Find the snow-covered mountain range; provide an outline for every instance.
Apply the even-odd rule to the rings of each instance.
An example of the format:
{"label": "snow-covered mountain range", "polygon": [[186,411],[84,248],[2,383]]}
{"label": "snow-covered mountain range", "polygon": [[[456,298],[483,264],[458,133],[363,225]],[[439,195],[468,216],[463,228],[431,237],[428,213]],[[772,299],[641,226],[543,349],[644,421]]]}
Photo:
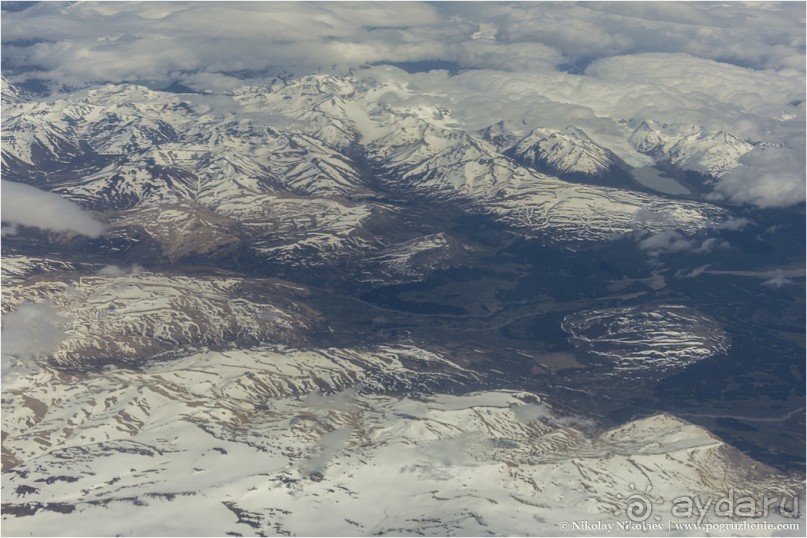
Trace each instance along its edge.
{"label": "snow-covered mountain range", "polygon": [[[113,229],[138,227],[173,259],[247,245],[256,255],[276,260],[305,258],[304,251],[363,252],[371,248],[373,220],[386,220],[387,207],[372,198],[379,188],[400,196],[451,203],[469,214],[488,215],[548,241],[601,241],[639,231],[657,232],[672,225],[693,234],[719,221],[726,213],[713,205],[600,186],[605,177],[628,168],[615,154],[575,128],[560,132],[532,131],[509,147],[498,147],[478,135],[452,126],[437,110],[390,107],[371,100],[384,89],[329,75],[313,75],[283,83],[246,87],[219,97],[154,91],[134,85],[110,85],[52,95],[47,102],[24,99],[11,83],[4,82],[3,160],[7,178],[50,189],[97,211]],[[705,137],[701,131],[677,142],[669,137],[655,144],[654,131],[643,123],[630,139],[641,150],[683,168],[715,173],[729,169],[750,145],[726,134]],[[554,178],[569,174],[592,178],[585,187]],[[642,218],[649,213],[664,215],[666,222]]]}
{"label": "snow-covered mountain range", "polygon": [[[503,371],[475,367],[473,348],[454,355],[401,332],[392,341],[339,344],[322,304],[350,318],[345,296],[373,314],[355,321],[358,335],[369,324],[382,336],[389,316],[412,314],[365,301],[367,290],[401,290],[469,266],[517,240],[584,253],[626,239],[673,233],[681,244],[695,244],[733,220],[733,209],[697,196],[668,196],[632,182],[626,158],[602,136],[573,127],[561,130],[502,121],[480,130],[467,128],[445,107],[394,83],[353,75],[313,75],[245,85],[218,94],[162,92],[134,84],[109,84],[40,95],[2,79],[2,178],[61,195],[106,227],[98,238],[15,227],[3,254],[3,524],[8,534],[281,535],[554,535],[568,522],[593,520],[639,526],[614,528],[614,534],[647,534],[641,523],[668,523],[675,498],[686,496],[804,497],[800,477],[760,464],[703,428],[664,412],[606,424],[575,414],[541,393],[508,385]],[[692,307],[674,303],[613,305],[643,297],[643,292],[607,296],[598,307],[532,305],[492,287],[472,290],[485,315],[457,315],[451,338],[463,338],[462,321],[489,323],[480,331],[500,336],[499,313],[517,320],[552,311],[576,352],[608,362],[608,375],[664,377],[731,350],[732,340],[718,321]],[[696,172],[707,182],[731,171],[756,145],[726,132],[626,118],[623,141],[671,173]],[[509,279],[523,262],[510,253],[483,277]],[[471,239],[459,224],[470,222],[499,233],[495,243],[483,232]],[[405,323],[440,324],[443,314],[428,312]],[[569,354],[555,370],[589,368]],[[793,511],[777,510],[767,520],[789,523]],[[647,517],[631,512],[635,500],[646,503]],[[439,290],[448,301],[467,287]],[[335,299],[322,292],[331,283]],[[703,534],[697,527],[679,534]]]}

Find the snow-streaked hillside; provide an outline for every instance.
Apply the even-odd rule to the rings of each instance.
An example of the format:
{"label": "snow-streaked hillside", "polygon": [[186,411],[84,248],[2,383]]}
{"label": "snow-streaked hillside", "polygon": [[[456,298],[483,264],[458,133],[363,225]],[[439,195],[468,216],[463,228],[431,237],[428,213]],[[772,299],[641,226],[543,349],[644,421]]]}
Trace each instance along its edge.
{"label": "snow-streaked hillside", "polygon": [[566,317],[561,324],[575,345],[603,358],[613,365],[616,376],[639,372],[654,375],[680,370],[695,362],[728,352],[729,338],[715,321],[691,308],[679,305],[663,304],[583,311]]}
{"label": "snow-streaked hillside", "polygon": [[88,276],[76,273],[58,280],[45,277],[20,285],[4,287],[3,312],[15,311],[26,305],[45,305],[62,320],[58,323],[65,336],[51,354],[59,364],[82,370],[95,368],[98,364],[127,362],[140,364],[153,356],[206,346],[219,347],[267,342],[288,344],[300,342],[306,333],[317,330],[321,322],[318,312],[300,303],[308,290],[279,281],[246,279],[227,275],[213,276],[188,276],[178,274],[118,270]]}
{"label": "snow-streaked hillside", "polygon": [[376,285],[386,285],[420,281],[425,279],[433,272],[449,268],[468,261],[470,254],[474,252],[474,247],[463,243],[447,234],[442,232],[412,239],[399,243],[393,244],[364,260],[359,269],[361,280]]}
{"label": "snow-streaked hillside", "polygon": [[[538,235],[557,241],[602,241],[624,236],[637,231],[659,231],[673,227],[691,234],[715,224],[725,217],[725,210],[707,204],[666,199],[659,196],[591,185],[579,186],[523,167],[499,153],[495,146],[462,131],[434,127],[421,120],[407,119],[400,122],[394,132],[375,141],[371,147],[373,157],[385,173],[389,187],[440,200],[455,200],[480,214],[490,215],[530,234]],[[647,214],[653,214],[659,218],[646,219]]]}

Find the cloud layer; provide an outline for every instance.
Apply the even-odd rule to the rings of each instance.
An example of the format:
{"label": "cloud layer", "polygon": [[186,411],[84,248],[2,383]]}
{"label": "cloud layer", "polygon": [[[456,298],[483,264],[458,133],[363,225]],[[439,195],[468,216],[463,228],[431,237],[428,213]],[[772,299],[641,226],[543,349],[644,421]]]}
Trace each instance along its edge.
{"label": "cloud layer", "polygon": [[7,67],[42,70],[50,78],[78,81],[163,78],[177,72],[259,70],[271,67],[308,70],[332,65],[351,66],[376,62],[452,61],[467,67],[530,71],[551,64],[579,66],[597,58],[649,52],[680,53],[762,70],[804,70],[804,4],[789,3],[746,6],[739,4],[687,3],[424,3],[194,3],[129,3],[84,2],[71,4],[41,3],[23,11],[4,13],[2,27]]}

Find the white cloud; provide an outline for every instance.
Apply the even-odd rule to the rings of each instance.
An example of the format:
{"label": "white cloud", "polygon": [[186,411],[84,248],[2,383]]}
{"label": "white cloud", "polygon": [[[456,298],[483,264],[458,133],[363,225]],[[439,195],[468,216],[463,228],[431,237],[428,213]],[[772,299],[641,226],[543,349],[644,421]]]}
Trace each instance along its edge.
{"label": "white cloud", "polygon": [[638,244],[639,248],[653,257],[657,257],[663,254],[680,252],[708,253],[718,249],[729,248],[728,242],[713,237],[707,238],[702,241],[695,239],[686,237],[677,231],[673,230],[666,230],[657,234],[648,236],[640,240]]}
{"label": "white cloud", "polygon": [[603,83],[636,84],[646,93],[666,94],[666,99],[654,99],[643,103],[618,101],[617,106],[628,111],[649,107],[656,110],[668,107],[673,110],[684,108],[690,111],[690,116],[697,121],[703,116],[704,110],[697,106],[704,102],[720,105],[736,114],[766,111],[770,113],[803,96],[803,74],[787,74],[749,69],[681,53],[673,54],[653,53],[611,57],[599,60],[587,68],[586,75],[594,77]]}
{"label": "white cloud", "polygon": [[309,393],[303,400],[302,404],[306,407],[317,410],[332,411],[351,411],[357,408],[358,393],[353,388],[339,391],[328,395],[316,392]]}
{"label": "white cloud", "polygon": [[694,249],[694,252],[699,253],[706,253],[711,252],[718,249],[725,249],[731,247],[727,241],[712,237],[704,240],[701,245]]}
{"label": "white cloud", "polygon": [[750,219],[742,217],[732,217],[715,226],[715,229],[727,230],[732,231],[737,231],[742,230],[746,228],[752,224],[752,221]]}
{"label": "white cloud", "polygon": [[804,136],[794,139],[791,145],[783,147],[770,147],[753,150],[740,158],[740,167],[719,178],[712,197],[718,199],[728,200],[735,203],[750,204],[763,208],[787,206],[805,200],[805,167]]}
{"label": "white cloud", "polygon": [[704,273],[710,266],[709,264],[704,264],[706,265],[699,266],[689,271],[685,271],[680,269],[675,273],[674,278],[694,278]]}
{"label": "white cloud", "polygon": [[62,197],[57,194],[41,190],[28,185],[3,180],[0,189],[2,208],[0,215],[3,222],[27,226],[31,226],[46,230],[64,232],[71,232],[96,238],[104,232],[104,225],[95,219],[75,203]]}
{"label": "white cloud", "polygon": [[667,230],[654,235],[649,236],[639,241],[638,245],[640,249],[648,252],[652,255],[658,255],[662,253],[671,252],[691,251],[698,247],[695,241],[685,237],[677,231],[671,230]]}
{"label": "white cloud", "polygon": [[791,283],[791,280],[786,277],[782,271],[773,271],[771,274],[771,278],[763,282],[762,285],[765,286],[776,288],[778,289]]}
{"label": "white cloud", "polygon": [[495,446],[493,441],[483,433],[478,431],[474,431],[461,434],[455,437],[444,437],[422,443],[419,448],[420,453],[429,467],[430,476],[440,477],[443,471],[439,468],[458,466],[466,467],[478,465],[479,454],[484,454]]}
{"label": "white cloud", "polygon": [[64,320],[54,308],[48,304],[23,303],[15,310],[2,315],[2,347],[3,369],[4,373],[10,368],[15,360],[26,360],[30,358],[54,353],[66,336],[62,326]]}
{"label": "white cloud", "polygon": [[515,406],[511,408],[517,420],[526,423],[528,423],[538,418],[552,414],[550,408],[544,404],[538,403],[539,404],[530,403],[530,404]]}
{"label": "white cloud", "polygon": [[110,276],[114,277],[119,276],[123,276],[133,274],[138,274],[144,271],[143,267],[137,264],[135,264],[130,267],[120,267],[116,265],[108,265],[101,268],[97,273],[103,276]]}
{"label": "white cloud", "polygon": [[556,422],[561,425],[589,432],[595,431],[598,427],[597,421],[583,417],[575,416],[563,416],[557,418]]}
{"label": "white cloud", "polygon": [[16,223],[12,223],[7,226],[0,227],[0,236],[15,235],[18,233],[19,229]]}
{"label": "white cloud", "polygon": [[323,473],[328,463],[338,454],[348,446],[352,436],[352,429],[345,427],[336,429],[323,435],[319,441],[318,452],[302,464],[301,471],[307,474],[319,473]]}

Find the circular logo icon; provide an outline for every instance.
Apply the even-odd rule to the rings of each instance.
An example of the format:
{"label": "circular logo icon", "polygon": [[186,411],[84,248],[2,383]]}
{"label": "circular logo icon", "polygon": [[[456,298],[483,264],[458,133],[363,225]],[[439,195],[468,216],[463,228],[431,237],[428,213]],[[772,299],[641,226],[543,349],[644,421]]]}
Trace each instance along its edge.
{"label": "circular logo icon", "polygon": [[[653,513],[654,504],[663,504],[663,498],[656,498],[650,494],[653,486],[647,485],[645,493],[637,492],[635,486],[632,482],[629,487],[633,492],[624,501],[624,510],[626,515],[629,520],[636,523],[640,523],[649,519]],[[653,516],[655,521],[661,521],[660,516]],[[621,495],[616,496],[621,499]]]}
{"label": "circular logo icon", "polygon": [[626,499],[626,507],[625,509],[628,519],[634,522],[642,522],[646,520],[651,516],[653,508],[652,503],[644,495],[638,494],[633,494]]}

